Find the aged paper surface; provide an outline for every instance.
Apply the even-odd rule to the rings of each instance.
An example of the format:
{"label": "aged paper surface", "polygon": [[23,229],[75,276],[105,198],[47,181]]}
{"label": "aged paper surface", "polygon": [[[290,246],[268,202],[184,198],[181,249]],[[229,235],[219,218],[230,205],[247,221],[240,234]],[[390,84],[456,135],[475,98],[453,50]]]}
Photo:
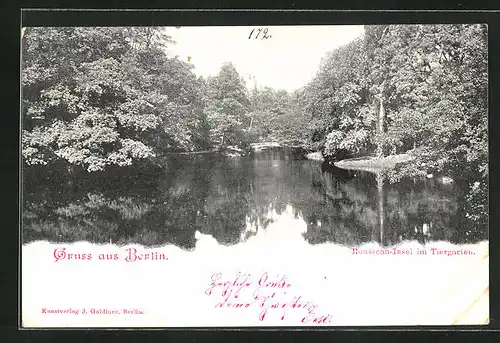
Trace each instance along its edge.
{"label": "aged paper surface", "polygon": [[22,301],[22,327],[202,327],[464,325],[489,323],[487,33],[485,24],[344,26],[24,28],[22,38]]}

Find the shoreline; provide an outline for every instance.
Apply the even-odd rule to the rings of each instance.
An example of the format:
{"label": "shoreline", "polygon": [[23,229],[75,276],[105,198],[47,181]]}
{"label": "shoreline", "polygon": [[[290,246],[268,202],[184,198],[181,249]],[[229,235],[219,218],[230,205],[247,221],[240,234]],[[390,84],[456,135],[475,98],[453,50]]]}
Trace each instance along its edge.
{"label": "shoreline", "polygon": [[408,154],[397,154],[380,158],[378,157],[371,157],[369,156],[357,158],[347,159],[335,162],[334,165],[339,168],[346,169],[354,169],[372,171],[380,171],[394,168],[397,164],[402,163],[408,162],[414,159],[414,157]]}
{"label": "shoreline", "polygon": [[[268,149],[275,148],[294,148],[307,149],[303,146],[297,145],[291,145],[283,144],[276,142],[265,142],[261,143],[250,143],[250,149],[244,150],[236,146],[229,146],[223,149],[215,149],[195,151],[189,151],[167,152],[163,155],[195,155],[199,154],[222,153],[230,153],[239,154],[247,152],[257,152]],[[310,154],[322,154],[319,152],[314,152]]]}
{"label": "shoreline", "polygon": [[320,151],[316,151],[318,152],[312,152],[305,155],[306,159],[318,161],[323,162],[325,161],[325,159]]}

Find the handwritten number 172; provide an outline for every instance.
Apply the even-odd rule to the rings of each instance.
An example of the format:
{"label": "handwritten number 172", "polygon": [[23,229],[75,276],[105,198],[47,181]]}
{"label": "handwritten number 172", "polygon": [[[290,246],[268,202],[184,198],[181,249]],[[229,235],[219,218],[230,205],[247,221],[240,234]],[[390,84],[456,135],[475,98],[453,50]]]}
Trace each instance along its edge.
{"label": "handwritten number 172", "polygon": [[[248,39],[253,39],[251,38],[258,39],[258,38],[261,32],[262,33],[264,34],[261,37],[261,39],[266,39],[271,38],[271,35],[268,35],[268,28],[261,28],[255,29],[254,27],[250,33]],[[257,34],[253,37],[251,36],[255,34],[253,33],[256,33]]]}

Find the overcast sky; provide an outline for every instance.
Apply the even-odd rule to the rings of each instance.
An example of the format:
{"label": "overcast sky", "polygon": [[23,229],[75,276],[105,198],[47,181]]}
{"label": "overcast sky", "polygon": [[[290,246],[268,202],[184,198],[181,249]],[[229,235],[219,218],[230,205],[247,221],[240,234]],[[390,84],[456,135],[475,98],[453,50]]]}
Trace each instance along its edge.
{"label": "overcast sky", "polygon": [[321,58],[328,52],[339,46],[344,45],[363,34],[363,26],[344,26],[268,26],[268,33],[271,37],[267,39],[261,39],[262,32],[258,39],[248,39],[250,32],[255,27],[230,27],[226,26],[214,27],[183,27],[179,28],[167,27],[167,32],[177,43],[172,46],[173,53],[178,55],[182,60],[187,61],[190,55],[195,74],[205,76],[217,74],[223,62],[228,61],[232,62],[240,74],[248,81],[250,76],[254,76],[259,87],[267,86],[292,91],[303,86],[310,81],[318,69]]}

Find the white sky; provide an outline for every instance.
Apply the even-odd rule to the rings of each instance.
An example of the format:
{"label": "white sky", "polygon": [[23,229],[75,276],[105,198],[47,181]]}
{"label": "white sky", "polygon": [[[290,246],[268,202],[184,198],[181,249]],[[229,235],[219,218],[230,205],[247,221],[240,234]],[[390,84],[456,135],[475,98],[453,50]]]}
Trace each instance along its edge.
{"label": "white sky", "polygon": [[363,34],[363,26],[343,26],[268,26],[269,39],[261,39],[262,32],[258,39],[248,39],[253,26],[186,27],[166,27],[167,32],[177,43],[171,47],[172,52],[185,61],[191,56],[191,62],[195,67],[194,72],[199,76],[216,75],[224,62],[229,61],[233,63],[240,74],[249,82],[249,75],[254,76],[259,87],[267,86],[292,91],[305,85],[313,78],[318,69],[321,59],[328,52],[339,46],[344,45]]}

